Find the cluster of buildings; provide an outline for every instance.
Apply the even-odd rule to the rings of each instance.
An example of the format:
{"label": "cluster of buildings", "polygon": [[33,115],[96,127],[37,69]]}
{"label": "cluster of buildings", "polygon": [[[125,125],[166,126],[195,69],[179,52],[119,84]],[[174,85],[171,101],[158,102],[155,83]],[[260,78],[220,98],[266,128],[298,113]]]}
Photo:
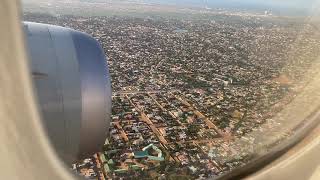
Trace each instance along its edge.
{"label": "cluster of buildings", "polygon": [[105,180],[105,176],[103,171],[101,168],[101,162],[100,162],[98,157],[96,153],[95,155],[84,160],[78,163],[72,165],[72,170],[76,172],[81,176],[83,176],[89,179]]}
{"label": "cluster of buildings", "polygon": [[[127,162],[129,160],[136,169],[135,173],[141,176],[141,172],[144,171],[145,178],[155,176],[153,177],[169,176],[175,174],[185,174],[185,176],[204,177],[209,177],[218,174],[222,168],[215,160],[209,157],[209,153],[204,151],[199,144],[214,143],[224,138],[222,133],[208,120],[202,114],[178,97],[172,92],[168,93],[127,93],[113,96],[113,107],[112,124],[114,125],[110,132],[110,139],[105,146],[105,154],[117,151],[118,155],[105,155],[110,158],[115,162],[120,161]],[[110,176],[114,178],[123,175],[112,171],[108,171]],[[127,170],[121,172],[128,176],[131,172],[129,168],[122,168]],[[153,156],[145,150],[150,148],[151,146],[153,150]]]}
{"label": "cluster of buildings", "polygon": [[[276,19],[272,17],[230,16],[219,15],[203,20],[159,18],[109,17],[84,17],[66,16],[54,17],[45,15],[25,14],[26,20],[66,26],[89,33],[101,43],[107,55],[112,81],[112,87],[114,92],[110,135],[102,151],[96,154],[96,160],[101,163],[100,168],[95,168],[95,163],[87,162],[83,165],[77,164],[77,171],[93,177],[99,174],[96,169],[100,169],[105,178],[123,178],[127,177],[152,178],[171,178],[183,176],[191,179],[212,177],[241,166],[251,159],[250,153],[247,149],[232,143],[233,138],[241,138],[250,148],[255,142],[255,137],[244,136],[257,129],[289,103],[308,81],[304,75],[320,54],[320,37],[313,25],[293,19]],[[84,170],[82,167],[93,170]]]}

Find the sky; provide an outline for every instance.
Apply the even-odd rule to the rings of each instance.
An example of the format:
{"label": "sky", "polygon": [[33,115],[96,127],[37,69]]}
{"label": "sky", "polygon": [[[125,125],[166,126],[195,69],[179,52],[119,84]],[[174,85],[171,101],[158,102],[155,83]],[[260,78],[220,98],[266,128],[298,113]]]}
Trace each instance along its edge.
{"label": "sky", "polygon": [[[269,10],[277,14],[306,14],[317,5],[318,9],[320,9],[320,0],[82,0],[84,1],[112,1],[116,2],[123,1],[153,3],[167,5],[191,6],[201,7],[205,7],[205,4],[207,4],[207,7],[214,8],[219,8],[251,10],[262,11]],[[51,1],[49,0],[21,0],[25,2],[31,1],[36,2]]]}
{"label": "sky", "polygon": [[164,4],[187,5],[200,6],[204,6],[205,2],[207,2],[208,7],[215,8],[235,8],[263,10],[271,10],[276,11],[280,14],[282,10],[284,12],[283,13],[291,11],[293,13],[303,13],[308,12],[317,5],[319,5],[320,0],[140,0],[140,1],[157,3]]}
{"label": "sky", "polygon": [[[127,0],[127,1],[148,2],[154,2],[166,4],[190,4],[195,5],[204,4],[205,1],[209,4],[214,5],[222,5],[241,4],[246,4],[261,5],[278,6],[282,6],[300,8],[309,7],[317,1],[320,1],[320,0],[131,0]],[[31,1],[38,2],[45,1],[47,0],[21,0],[25,2]],[[86,0],[89,1],[104,1],[102,0]],[[126,1],[124,0],[113,0],[116,1]],[[111,0],[103,0],[106,1],[113,1]]]}
{"label": "sky", "polygon": [[143,1],[149,2],[153,2],[151,1],[157,2],[177,4],[202,4],[206,1],[207,1],[207,3],[212,5],[219,4],[223,5],[240,4],[244,4],[263,5],[289,7],[301,8],[302,7],[309,7],[315,2],[319,0],[145,0]]}
{"label": "sky", "polygon": [[[186,3],[199,4],[199,3],[207,1],[209,5],[210,4],[229,4],[233,3],[248,4],[262,4],[260,5],[266,4],[274,6],[285,6],[298,7],[305,6],[303,7],[309,6],[313,3],[317,1],[317,0],[153,0],[156,1],[158,2],[171,3],[181,3],[179,4]],[[152,0],[144,0],[147,2]]]}

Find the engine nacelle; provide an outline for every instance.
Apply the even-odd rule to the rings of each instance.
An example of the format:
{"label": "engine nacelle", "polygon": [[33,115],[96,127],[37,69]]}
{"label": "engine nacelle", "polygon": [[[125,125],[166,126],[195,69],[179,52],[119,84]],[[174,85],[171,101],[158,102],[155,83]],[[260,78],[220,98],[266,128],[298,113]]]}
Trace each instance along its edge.
{"label": "engine nacelle", "polygon": [[57,152],[65,162],[70,163],[93,154],[101,149],[107,137],[111,113],[111,89],[110,78],[104,53],[98,42],[87,34],[70,29],[57,26],[28,22],[24,22],[27,45],[32,73],[37,97],[42,116],[44,126],[51,141]]}

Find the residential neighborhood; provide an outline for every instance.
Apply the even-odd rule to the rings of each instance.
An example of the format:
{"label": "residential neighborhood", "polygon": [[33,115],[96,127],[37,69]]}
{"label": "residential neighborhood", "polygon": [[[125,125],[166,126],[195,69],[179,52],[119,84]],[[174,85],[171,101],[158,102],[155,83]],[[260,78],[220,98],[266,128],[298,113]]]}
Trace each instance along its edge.
{"label": "residential neighborhood", "polygon": [[[253,132],[268,136],[271,131],[279,129],[282,125],[274,116],[286,107],[303,89],[311,79],[306,74],[316,73],[308,69],[318,63],[317,58],[320,54],[320,34],[316,27],[308,22],[287,17],[273,17],[270,13],[260,16],[237,13],[214,13],[209,9],[200,11],[190,10],[187,16],[164,16],[104,15],[79,15],[61,14],[57,16],[40,13],[24,13],[24,20],[53,24],[72,28],[89,34],[100,42],[106,54],[112,85],[112,114],[109,135],[102,150],[90,158],[74,164],[72,169],[87,178],[98,179],[205,179],[219,176],[236,168],[244,166],[258,155],[254,148],[260,142]],[[99,5],[87,3],[86,8],[99,9]],[[284,137],[290,136],[290,132],[286,132]]]}

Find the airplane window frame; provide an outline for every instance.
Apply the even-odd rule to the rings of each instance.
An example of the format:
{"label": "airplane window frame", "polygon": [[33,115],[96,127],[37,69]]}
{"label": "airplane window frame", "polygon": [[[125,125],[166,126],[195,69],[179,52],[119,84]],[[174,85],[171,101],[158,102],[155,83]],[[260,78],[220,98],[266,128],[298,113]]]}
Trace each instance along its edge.
{"label": "airplane window frame", "polygon": [[[225,175],[216,178],[220,179],[237,178],[242,178],[247,176],[260,170],[267,165],[271,163],[292,148],[298,143],[302,141],[319,123],[319,112],[315,112],[308,117],[308,123],[302,124],[295,135],[294,134],[295,138],[288,139],[284,142],[275,150],[270,154],[263,156],[252,162],[244,166],[234,170]],[[19,5],[18,0],[5,0],[1,3],[3,3],[7,6],[12,7],[7,10],[16,10],[16,12],[19,12]],[[8,13],[7,17],[4,17],[9,21],[17,21],[16,24],[20,24],[20,20],[13,16],[18,15],[14,13]],[[14,51],[24,51],[24,49],[15,49]],[[21,45],[16,46],[21,48]],[[50,154],[44,154],[47,156]],[[20,29],[19,33],[20,32],[22,34]],[[51,169],[52,171],[55,169]],[[22,41],[19,42],[22,43]],[[45,137],[40,137],[43,138]],[[47,141],[49,140],[44,140]],[[66,177],[68,176],[63,176]]]}

